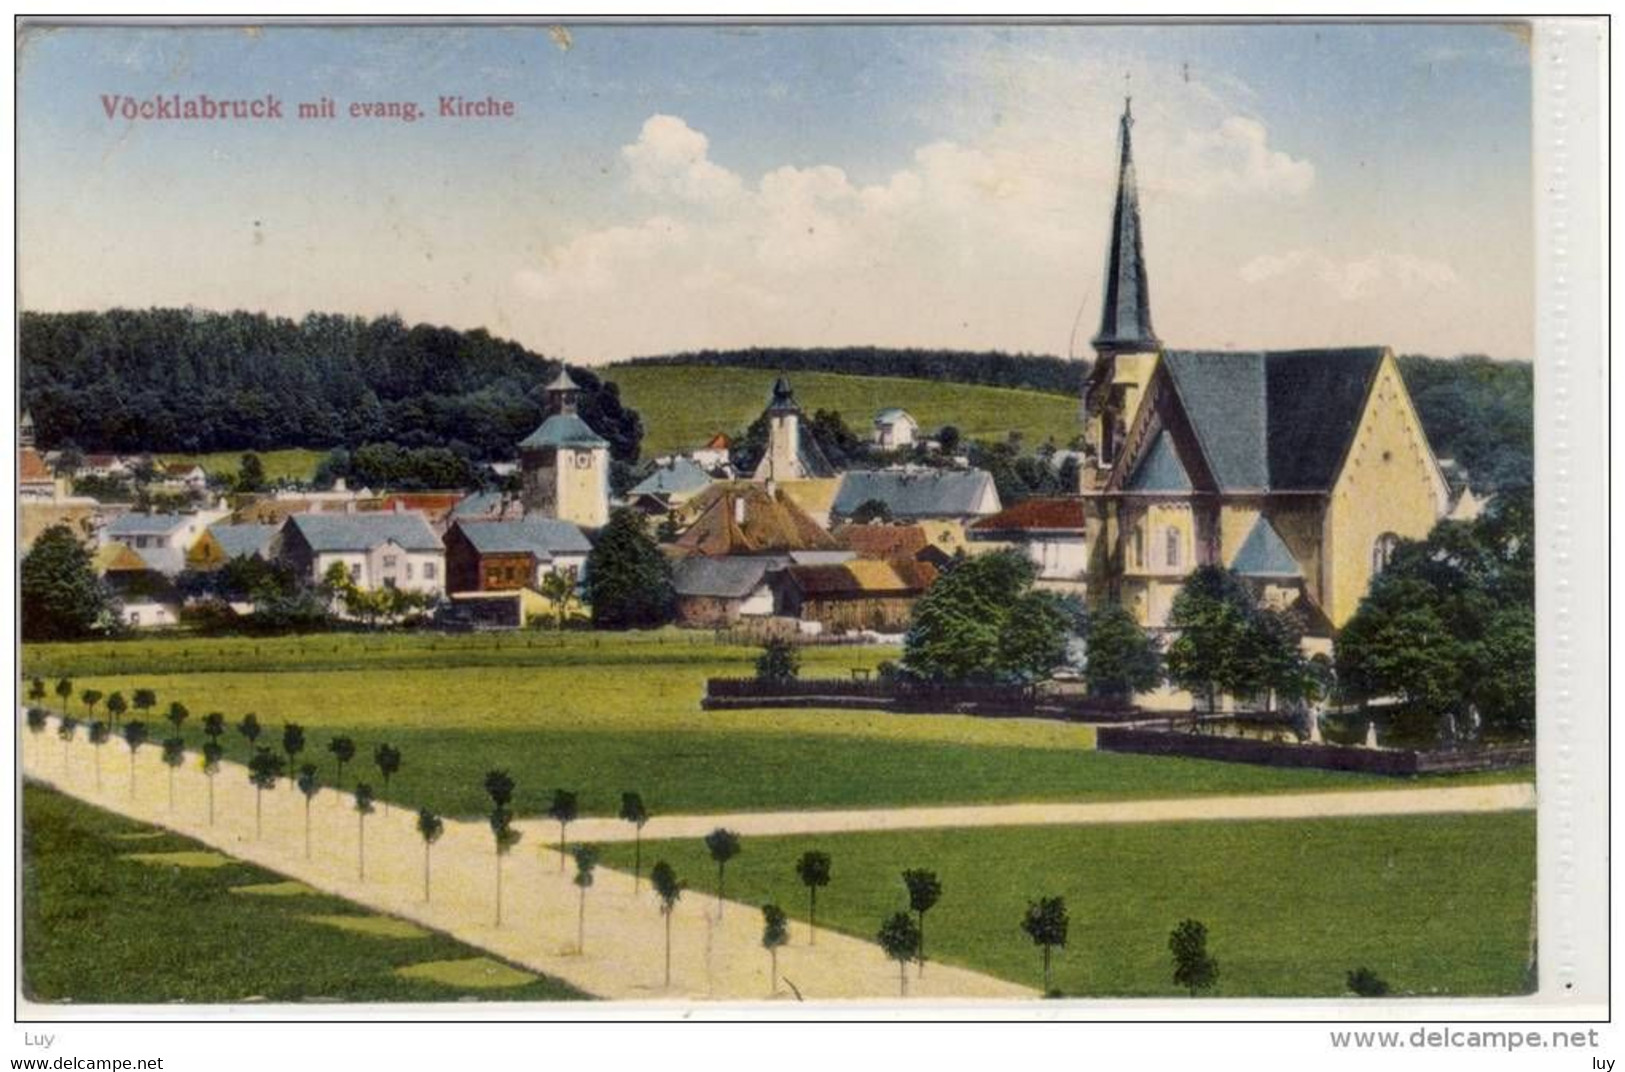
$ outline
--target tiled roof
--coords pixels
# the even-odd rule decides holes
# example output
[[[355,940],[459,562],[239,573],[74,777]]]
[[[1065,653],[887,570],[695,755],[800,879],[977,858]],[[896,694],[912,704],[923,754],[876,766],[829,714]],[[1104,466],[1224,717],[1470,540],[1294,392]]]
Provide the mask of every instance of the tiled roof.
[[[978,520],[970,525],[972,532],[983,535],[1001,532],[1020,531],[1083,532],[1086,527],[1085,509],[1082,499],[1074,497],[1034,497],[1023,501],[998,513]]]
[[[608,442],[600,436],[578,415],[561,413],[550,416],[529,436],[520,443],[521,448],[533,448],[566,446],[583,447],[608,447]]]
[[[707,441],[702,449],[709,450],[726,450],[730,449],[732,445],[732,441],[730,437],[724,433],[717,432]]]
[[[913,556],[930,545],[925,531],[917,525],[863,524],[847,524],[838,527],[834,533],[836,539],[865,559],[883,559]]]
[[[128,512],[115,519],[106,530],[108,536],[113,537],[136,536],[166,536],[193,518],[193,515],[179,514],[156,514]]]
[[[824,598],[845,596],[860,597],[887,595],[917,595],[927,589],[937,575],[937,570],[931,564],[904,560],[883,561],[862,559],[839,565],[790,566],[785,572],[787,579],[805,595]]]
[[[783,492],[771,496],[763,485],[742,481],[715,483],[694,497],[688,504],[699,516],[676,542],[678,548],[689,553],[708,555],[744,555],[778,551],[839,549],[836,541]],[[736,520],[736,503],[743,503],[744,521]]]
[[[710,475],[698,464],[686,457],[676,457],[668,464],[659,464],[651,475],[631,489],[629,495],[683,495],[697,493],[712,482]]]
[[[208,530],[227,558],[243,556],[266,555],[272,538],[280,526],[272,524],[249,523],[245,524],[214,524]]]
[[[681,597],[744,598],[759,586],[773,563],[771,559],[751,557],[724,557],[718,558],[695,556],[674,562],[672,569],[674,591]]]
[[[50,482],[53,478],[52,471],[37,450],[32,447],[24,447],[19,450],[19,478],[21,482]]]
[[[443,545],[423,516],[416,513],[307,513],[290,515],[287,523],[296,527],[315,552],[365,551],[391,540],[407,551],[429,552],[443,550]]]
[[[929,470],[853,470],[844,474],[833,508],[835,514],[849,518],[865,501],[876,500],[885,504],[893,518],[966,517],[980,513],[982,503],[993,483],[991,475],[981,470]]]
[[[487,491],[470,494],[458,501],[452,509],[451,516],[459,518],[498,514],[504,503],[503,493],[498,491]]]
[[[420,512],[436,520],[444,519],[466,496],[462,491],[444,492],[422,492],[394,493],[379,499],[358,504],[359,509],[371,511],[393,511],[398,507],[404,510]]]
[[[1178,457],[1170,435],[1167,431],[1161,431],[1127,483],[1127,490],[1143,492],[1189,492],[1194,488],[1190,478]]]
[[[1264,352],[1167,351],[1162,357],[1176,394],[1193,428],[1204,458],[1221,491],[1328,491],[1356,430],[1371,383],[1386,351],[1376,347]]]
[[[1270,522],[1261,514],[1229,567],[1237,574],[1256,577],[1299,578],[1303,576],[1300,566]]]
[[[579,527],[570,522],[556,519],[535,518],[521,521],[484,521],[468,519],[458,521],[456,525],[480,554],[530,553],[543,560],[562,554],[585,554],[591,550],[591,545]]]

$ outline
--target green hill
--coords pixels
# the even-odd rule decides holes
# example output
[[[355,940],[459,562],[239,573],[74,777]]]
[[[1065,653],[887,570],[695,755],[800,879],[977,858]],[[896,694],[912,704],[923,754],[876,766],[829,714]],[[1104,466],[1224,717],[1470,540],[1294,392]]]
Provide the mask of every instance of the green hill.
[[[809,412],[824,408],[838,411],[854,430],[864,435],[876,413],[893,405],[907,410],[927,433],[951,423],[969,438],[1002,438],[1011,430],[1020,431],[1032,447],[1051,439],[1063,446],[1080,432],[1077,400],[1049,393],[914,379],[802,372],[790,376],[798,401]],[[622,402],[640,414],[644,431],[642,454],[646,457],[699,446],[718,430],[733,436],[744,430],[765,408],[776,372],[755,369],[648,364],[608,366],[597,370],[605,380],[619,385]]]

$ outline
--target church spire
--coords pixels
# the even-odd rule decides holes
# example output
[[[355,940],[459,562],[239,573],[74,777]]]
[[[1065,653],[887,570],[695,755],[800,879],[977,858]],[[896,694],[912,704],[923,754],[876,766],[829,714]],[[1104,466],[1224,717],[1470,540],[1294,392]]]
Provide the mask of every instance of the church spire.
[[[1107,261],[1101,324],[1091,343],[1101,357],[1117,353],[1149,351],[1160,347],[1151,324],[1148,287],[1140,231],[1140,219],[1131,140],[1132,117],[1131,98],[1126,97],[1124,112],[1120,121],[1120,156],[1117,194]]]

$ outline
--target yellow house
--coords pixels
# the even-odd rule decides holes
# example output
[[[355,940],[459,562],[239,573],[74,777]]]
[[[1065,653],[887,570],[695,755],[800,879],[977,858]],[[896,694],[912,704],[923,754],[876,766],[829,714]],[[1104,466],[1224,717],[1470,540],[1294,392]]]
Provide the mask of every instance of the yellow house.
[[[1173,350],[1165,348],[1152,329],[1130,139],[1133,117],[1126,107],[1121,124],[1120,170],[1100,330],[1092,341],[1098,356],[1084,390],[1085,456],[1079,479],[1087,510],[1090,596],[1118,601],[1148,627],[1163,627],[1182,581],[1199,565],[1222,565],[1247,579],[1267,605],[1303,607],[1313,632],[1328,636],[1347,621],[1401,539],[1420,539],[1450,510],[1450,493],[1390,350],[1384,347],[1255,352]]]

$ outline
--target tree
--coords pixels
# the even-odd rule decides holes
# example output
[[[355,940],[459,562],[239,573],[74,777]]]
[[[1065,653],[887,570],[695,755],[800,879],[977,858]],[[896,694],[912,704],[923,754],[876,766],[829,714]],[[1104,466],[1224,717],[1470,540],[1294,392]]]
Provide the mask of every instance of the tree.
[[[1348,990],[1360,997],[1380,997],[1387,996],[1391,989],[1388,983],[1369,968],[1362,966],[1346,974],[1346,985]]]
[[[512,828],[512,812],[505,806],[497,805],[492,808],[488,821],[494,837],[496,867],[495,898],[495,926],[500,927],[502,923],[502,882],[503,874],[502,863],[504,858],[520,840],[521,836],[520,832]]]
[[[256,790],[255,831],[256,841],[261,837],[262,791],[274,788],[283,772],[283,759],[264,746],[257,746],[249,763],[249,778]]]
[[[1086,660],[1085,669],[1090,695],[1111,699],[1127,699],[1136,693],[1152,690],[1161,684],[1163,677],[1162,658],[1157,643],[1135,620],[1131,613],[1116,603],[1106,603],[1088,613],[1085,632]]]
[[[762,906],[763,919],[764,923],[762,939],[762,945],[770,953],[770,994],[777,994],[778,988],[777,950],[789,942],[787,918],[786,913],[778,905],[770,903]]]
[[[1204,697],[1209,711],[1217,710],[1219,692],[1239,694],[1247,690],[1239,658],[1252,624],[1255,599],[1235,573],[1221,567],[1206,564],[1194,570],[1174,597],[1167,624],[1179,634],[1169,647],[1166,659],[1168,675],[1179,686]]]
[[[337,767],[336,786],[342,789],[344,768],[346,764],[352,760],[356,752],[356,746],[353,740],[346,736],[338,736],[331,739],[328,746],[328,750],[335,758]]]
[[[799,676],[799,655],[795,646],[785,638],[775,637],[765,643],[755,665],[755,675],[758,682],[774,684],[786,684],[794,682]]]
[[[586,562],[584,595],[590,605],[594,627],[604,629],[649,628],[670,620],[675,603],[670,564],[648,533],[640,513],[628,508],[614,510],[600,534]]]
[[[144,721],[132,720],[123,726],[123,734],[128,748],[130,769],[129,786],[129,797],[134,801],[136,789],[136,767],[138,750],[148,741],[148,729]]]
[[[97,790],[101,791],[101,751],[109,737],[109,728],[107,724],[98,720],[93,720],[88,723],[88,733],[89,741],[94,748],[95,770],[95,783]]]
[[[556,628],[563,629],[569,616],[569,611],[576,598],[576,582],[573,576],[564,572],[556,570],[547,574],[542,579],[539,593],[553,605],[555,613]]]
[[[162,743],[161,759],[168,769],[168,809],[172,812],[174,808],[174,791],[175,771],[185,762],[185,739],[177,735],[168,737]]]
[[[377,746],[374,755],[375,764],[379,770],[383,781],[385,798],[384,803],[385,815],[389,814],[388,795],[390,791],[390,781],[400,770],[402,762],[402,755],[399,749],[389,744],[385,743]]]
[[[242,718],[237,727],[238,732],[249,744],[251,748],[257,747],[257,743],[263,732],[262,726],[254,713],[248,713]]]
[[[115,691],[106,698],[106,707],[111,720],[112,728],[116,729],[120,719],[127,711],[129,706],[121,692]]]
[[[1055,594],[1033,590],[1037,568],[1023,553],[1000,551],[955,562],[942,573],[917,603],[905,641],[903,667],[913,676],[934,681],[955,682],[1029,682],[1045,676],[1064,660],[1071,619]]]
[[[211,741],[218,743],[220,737],[224,734],[226,727],[225,717],[223,713],[216,711],[204,715],[203,730],[206,737]]]
[[[297,758],[303,751],[306,743],[305,732],[298,723],[284,723],[281,737],[282,749],[285,756],[287,769],[290,777],[295,777]]]
[[[358,879],[365,882],[365,818],[374,811],[374,795],[371,786],[366,783],[358,783],[353,793],[353,805],[358,817]]]
[[[317,766],[311,762],[301,765],[296,781],[296,785],[304,800],[304,839],[305,859],[311,859],[311,807],[313,800],[320,791],[320,785]]]
[[[32,701],[43,701],[47,694],[45,682],[41,677],[35,676],[30,679],[28,694],[28,698]]]
[[[711,858],[717,864],[717,914],[719,920],[723,915],[725,867],[727,863],[741,852],[741,843],[738,834],[728,829],[718,827],[704,837],[704,842]]]
[[[1023,930],[1042,951],[1044,986],[1045,995],[1053,994],[1051,971],[1052,950],[1057,947],[1064,948],[1067,944],[1069,920],[1064,898],[1057,897],[1042,897],[1035,901],[1030,901],[1021,924]]]
[[[924,916],[940,899],[942,889],[940,881],[935,872],[923,869],[909,869],[902,872],[902,879],[908,891],[911,910],[917,914],[920,940],[918,972],[922,977],[925,960]]]
[[[78,720],[70,714],[64,714],[59,719],[57,731],[59,739],[63,742],[63,765],[64,775],[66,775],[69,759],[69,749],[79,724]]]
[[[1186,988],[1192,997],[1216,984],[1219,971],[1218,961],[1209,955],[1206,948],[1207,932],[1205,925],[1196,920],[1185,919],[1170,933],[1169,946],[1174,962],[1173,980],[1176,985]]]
[[[261,458],[256,453],[248,452],[241,456],[235,482],[236,490],[240,492],[249,493],[261,491],[266,487],[266,476]]]
[[[896,912],[884,921],[877,935],[877,941],[888,958],[897,962],[899,966],[900,996],[907,997],[907,964],[915,959],[919,954],[920,934],[914,919],[906,912]]]
[[[144,718],[157,705],[157,697],[155,691],[149,688],[139,688],[133,691],[131,699],[131,706],[138,715]]]
[[[492,770],[486,774],[483,783],[485,790],[492,801],[494,807],[505,807],[511,803],[515,785],[513,780],[505,770]]]
[[[87,718],[94,718],[96,706],[100,703],[104,695],[101,690],[87,688],[81,692],[80,698],[86,709]]]
[[[850,523],[858,524],[892,523],[893,516],[889,505],[880,499],[869,499],[860,503],[854,510],[849,519]]]
[[[826,852],[815,850],[809,850],[804,852],[795,864],[795,871],[802,884],[807,888],[809,897],[809,945],[816,945],[816,910],[818,889],[828,885],[831,879],[831,856]]]
[[[619,818],[634,825],[635,831],[634,860],[634,894],[638,892],[641,876],[641,834],[643,826],[649,821],[650,815],[639,793],[628,791],[622,793]]]
[[[115,616],[116,604],[109,590],[95,572],[90,554],[66,525],[57,524],[45,529],[22,559],[19,572],[22,636],[27,641],[71,640],[85,637],[105,627]]]
[[[214,824],[215,809],[214,804],[214,780],[220,769],[220,765],[224,750],[216,738],[210,738],[205,744],[202,750],[201,766],[207,781],[208,805],[208,822],[211,828]]]
[[[26,724],[31,734],[36,736],[41,733],[47,728],[49,715],[45,708],[37,706],[29,706],[25,714]]]
[[[424,903],[431,902],[430,871],[431,846],[444,834],[444,821],[428,808],[420,808],[417,818],[416,828],[424,843]]]
[[[559,824],[559,838],[558,849],[560,874],[564,871],[564,865],[566,849],[566,832],[568,824],[576,819],[578,814],[578,796],[574,791],[556,789],[548,810],[548,815]]]
[[[184,725],[190,716],[189,709],[182,703],[178,701],[172,701],[164,718],[170,725],[175,735],[180,737]]]
[[[573,880],[578,889],[578,935],[577,954],[584,954],[584,935],[586,896],[587,890],[594,884],[594,871],[601,851],[597,846],[589,844],[578,844],[571,848],[576,867],[576,873]]]
[[[651,871],[651,882],[660,902],[660,908],[665,924],[665,966],[664,985],[669,988],[671,983],[672,917],[676,906],[687,884],[679,879],[671,865],[664,860],[656,862]]]
[[[58,680],[55,686],[55,692],[58,698],[65,713],[73,691],[73,682],[70,678],[64,677]]]

